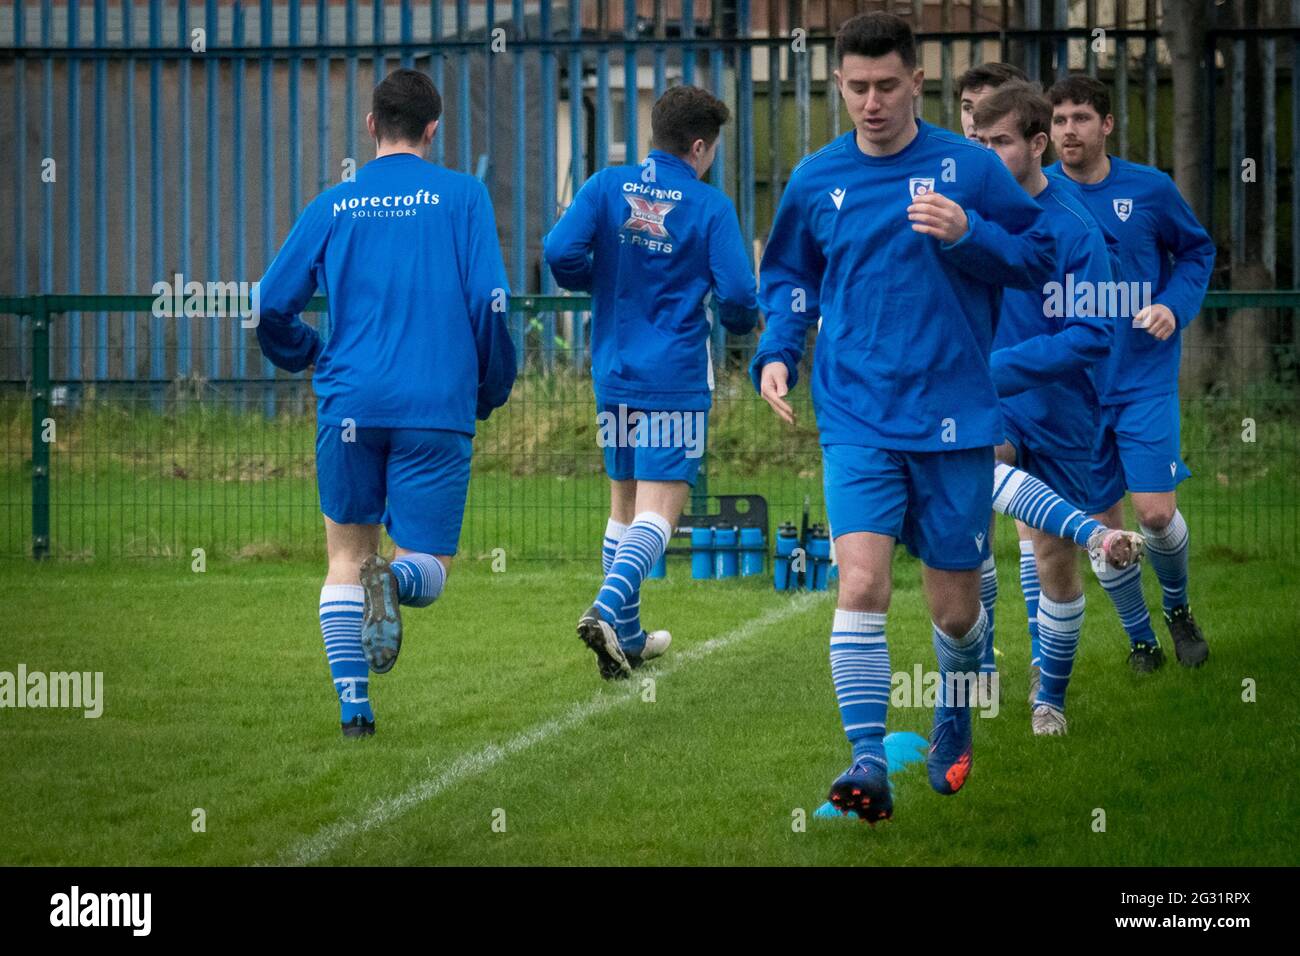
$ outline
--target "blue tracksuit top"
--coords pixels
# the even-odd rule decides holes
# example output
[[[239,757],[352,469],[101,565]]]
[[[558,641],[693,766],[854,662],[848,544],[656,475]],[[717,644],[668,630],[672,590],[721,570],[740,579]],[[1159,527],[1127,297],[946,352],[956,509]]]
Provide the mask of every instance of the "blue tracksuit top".
[[[1178,324],[1174,335],[1162,342],[1131,323],[1131,318],[1143,305],[1141,294],[1128,298],[1140,300],[1116,321],[1115,347],[1097,370],[1097,387],[1103,404],[1118,404],[1177,391],[1181,351],[1181,331],[1196,315],[1207,290],[1215,258],[1215,246],[1170,177],[1158,169],[1110,156],[1110,173],[1096,184],[1074,183],[1094,218],[1117,237],[1120,245],[1120,273],[1114,278],[1126,283],[1150,283],[1150,304],[1163,304],[1171,310]],[[1059,162],[1048,168],[1049,174],[1067,176]]]
[[[376,158],[358,170],[355,179],[327,189],[306,207],[260,283],[258,338],[264,354],[279,367],[296,372],[314,363],[319,424],[339,424],[350,418],[357,427],[400,427],[442,429],[474,434],[475,421],[505,403],[515,380],[516,357],[506,324],[509,292],[490,198],[482,182],[405,152]],[[328,297],[332,332],[326,344],[298,315],[318,288]]]
[[[993,151],[920,120],[915,138],[897,154],[881,158],[863,154],[852,129],[802,161],[794,170],[780,203],[760,268],[760,304],[769,322],[750,370],[756,387],[766,362],[784,361],[793,386],[809,327],[822,320],[812,371],[812,395],[822,444],[847,443],[903,451],[940,451],[996,445],[1003,440],[1003,423],[988,361],[1004,286],[1038,288],[1053,276],[1054,242],[1039,220],[1043,210],[1016,182]],[[969,230],[952,245],[912,230],[906,210],[914,195],[934,189],[963,206]]]
[[[1004,293],[999,321],[994,337],[991,368],[1005,415],[1040,449],[1065,459],[1090,460],[1099,423],[1099,405],[1093,379],[1093,367],[1111,351],[1115,322],[1095,307],[1096,295],[1111,278],[1110,257],[1102,231],[1072,189],[1049,176],[1047,186],[1034,198],[1044,210],[1043,220],[1056,241],[1057,276],[1041,290],[1009,289]]]
[[[739,335],[751,331],[757,319],[756,285],[734,207],[724,193],[697,178],[692,167],[674,154],[655,149],[641,165],[605,168],[590,178],[544,241],[544,255],[558,283],[567,289],[592,293],[592,376],[599,402],[652,410],[708,410],[712,400],[713,374],[709,342],[710,322],[703,302],[711,289],[724,327]]]

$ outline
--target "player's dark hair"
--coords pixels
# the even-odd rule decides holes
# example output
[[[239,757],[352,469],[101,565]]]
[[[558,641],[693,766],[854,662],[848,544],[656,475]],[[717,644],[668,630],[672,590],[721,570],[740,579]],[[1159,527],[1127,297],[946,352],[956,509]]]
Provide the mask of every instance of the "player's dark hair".
[[[412,69],[400,69],[386,76],[374,89],[371,110],[374,120],[376,137],[381,141],[419,144],[429,123],[440,118],[442,110],[442,100],[436,86],[426,74]]]
[[[915,69],[917,61],[915,42],[910,25],[902,17],[889,13],[877,11],[856,15],[843,23],[836,34],[835,45],[835,60],[841,64],[845,55],[857,55],[874,58],[882,57],[891,52],[897,52],[906,68]]]
[[[1070,76],[1053,85],[1047,93],[1054,107],[1068,101],[1079,104],[1092,106],[1102,119],[1111,114],[1111,105],[1109,91],[1104,83],[1087,75],[1079,74]]]
[[[1052,116],[1052,105],[1038,85],[1026,82],[1012,81],[997,87],[992,93],[980,100],[973,111],[972,120],[976,128],[988,128],[1010,114],[1015,116],[1020,133],[1027,142],[1040,132],[1050,135]]]
[[[958,99],[968,89],[972,90],[984,88],[994,89],[1013,81],[1027,81],[1027,75],[1018,67],[1008,63],[994,62],[973,66],[967,70],[958,78],[957,85]]]
[[[704,89],[689,85],[679,85],[668,89],[653,106],[651,118],[653,147],[681,156],[688,154],[695,140],[702,140],[711,146],[717,138],[721,128],[729,119],[730,113],[725,103]]]

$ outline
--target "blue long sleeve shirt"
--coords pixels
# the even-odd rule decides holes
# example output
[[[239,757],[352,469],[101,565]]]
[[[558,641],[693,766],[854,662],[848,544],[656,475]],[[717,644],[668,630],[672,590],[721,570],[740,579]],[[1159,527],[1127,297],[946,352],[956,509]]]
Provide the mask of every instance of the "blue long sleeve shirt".
[[[703,302],[711,290],[724,326],[738,335],[752,330],[757,318],[756,284],[734,208],[726,195],[696,177],[693,167],[671,153],[652,149],[643,165],[606,168],[589,179],[544,241],[544,256],[560,286],[593,294],[592,375],[598,401],[654,410],[708,410],[712,402],[713,373],[709,342],[710,322]]]
[[[1037,290],[1006,289],[1001,311],[993,342],[991,369],[1005,415],[1030,437],[1036,447],[1067,459],[1090,460],[1099,423],[1099,404],[1093,380],[1093,366],[1109,354],[1114,336],[1114,320],[1096,307],[1096,295],[1111,278],[1110,256],[1105,238],[1093,218],[1070,187],[1049,176],[1048,185],[1035,198],[1044,211],[1043,221],[1051,233],[1056,247],[1057,273],[1052,282]]]
[[[265,355],[279,367],[295,372],[315,363],[313,383],[318,402],[318,423],[337,425],[350,418],[358,427],[435,428],[474,434],[476,417],[482,419],[507,400],[516,376],[516,355],[506,324],[509,292],[490,198],[482,182],[401,152],[374,159],[358,170],[356,178],[323,192],[305,208],[259,285],[258,341]],[[299,315],[318,288],[328,297],[332,332],[326,343]]]
[[[898,450],[937,451],[996,445],[1003,440],[1003,423],[988,361],[1004,286],[1038,288],[1053,275],[1055,245],[1040,219],[1042,208],[1019,186],[993,151],[920,120],[916,137],[898,153],[884,158],[863,154],[852,129],[803,161],[794,170],[776,214],[760,268],[760,303],[768,323],[750,370],[757,389],[764,364],[784,361],[793,388],[809,327],[821,320],[812,373],[812,395],[822,444],[846,443]],[[952,245],[913,230],[906,211],[916,193],[934,189],[964,207],[969,230]]]
[[[1095,184],[1074,183],[1095,219],[1116,236],[1120,245],[1120,273],[1114,278],[1128,284],[1129,310],[1116,320],[1116,340],[1110,355],[1098,368],[1097,385],[1103,404],[1118,404],[1177,391],[1181,352],[1181,331],[1195,318],[1209,284],[1215,258],[1215,245],[1169,176],[1158,169],[1110,156],[1110,171],[1106,178]],[[1132,324],[1131,318],[1146,304],[1162,304],[1169,308],[1178,323],[1174,335],[1162,342]],[[1059,163],[1047,168],[1050,175],[1066,175]],[[1143,284],[1148,282],[1149,303],[1143,293]]]

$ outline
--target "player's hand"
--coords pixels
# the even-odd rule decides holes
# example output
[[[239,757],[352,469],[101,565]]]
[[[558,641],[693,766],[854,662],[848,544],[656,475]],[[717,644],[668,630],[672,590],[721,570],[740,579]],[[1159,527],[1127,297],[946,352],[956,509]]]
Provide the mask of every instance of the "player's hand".
[[[1144,329],[1149,334],[1161,341],[1167,340],[1177,328],[1177,320],[1169,308],[1160,304],[1153,304],[1142,309],[1134,316],[1133,324]]]
[[[928,192],[917,196],[907,210],[914,231],[933,236],[942,242],[953,243],[965,235],[969,227],[968,219],[962,207],[952,200],[936,192]]]
[[[761,394],[764,399],[783,420],[792,425],[797,424],[792,407],[784,400],[788,392],[788,370],[784,362],[776,361],[764,364],[761,375]]]

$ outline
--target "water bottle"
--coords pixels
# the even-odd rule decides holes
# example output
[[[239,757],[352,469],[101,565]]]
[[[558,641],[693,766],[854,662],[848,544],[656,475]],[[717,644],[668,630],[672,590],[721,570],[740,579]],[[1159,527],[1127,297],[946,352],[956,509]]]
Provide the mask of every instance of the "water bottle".
[[[693,527],[691,531],[692,567],[692,579],[711,579],[713,575],[713,529],[709,527]]]
[[[815,591],[825,590],[827,586],[830,552],[830,540],[825,528],[818,523],[810,527],[807,545],[808,575],[807,579],[810,583],[809,589]]]
[[[715,551],[715,578],[730,578],[737,576],[738,564],[738,553],[736,549],[738,538],[738,530],[736,526],[728,527],[715,527],[713,539]]]
[[[763,554],[765,546],[763,529],[755,527],[740,528],[741,560],[741,576],[750,576],[763,573]]]
[[[793,524],[786,523],[779,526],[777,531],[774,564],[774,585],[776,590],[781,591],[790,590],[797,586],[797,582],[791,581],[790,557],[797,544],[797,530]]]

